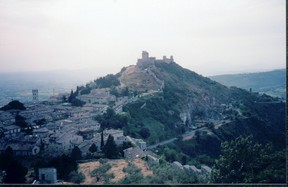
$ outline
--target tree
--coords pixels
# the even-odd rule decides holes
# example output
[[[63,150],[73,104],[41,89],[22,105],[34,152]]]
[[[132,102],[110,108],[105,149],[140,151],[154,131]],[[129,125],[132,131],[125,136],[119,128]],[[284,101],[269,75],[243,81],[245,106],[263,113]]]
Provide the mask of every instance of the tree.
[[[139,133],[142,137],[143,138],[145,139],[149,137],[150,135],[150,130],[147,128],[145,127],[141,129]]]
[[[90,146],[89,150],[92,154],[93,153],[97,152],[98,148],[94,143]]]
[[[199,143],[200,138],[200,134],[201,134],[199,130],[196,130],[194,135],[195,135],[196,142]]]
[[[26,121],[25,122],[26,118],[18,114],[15,116],[15,125],[20,126],[18,127],[24,128],[28,126],[27,122]]]
[[[51,159],[45,158],[44,158],[39,161],[35,163],[34,167],[34,171],[37,177],[38,171],[38,169],[44,167],[53,167],[57,169],[57,177],[58,177],[64,180],[69,180],[69,174],[73,171],[77,171],[78,167],[78,165],[76,161],[69,156],[68,156],[64,154],[62,155]]]
[[[22,165],[21,162],[20,162],[13,157],[13,151],[11,147],[9,145],[8,148],[6,148],[5,152],[0,155],[0,170],[3,170],[7,173],[6,174],[3,179],[4,182],[7,183],[22,183],[26,181],[26,179],[25,177],[28,171],[27,168]]]
[[[103,149],[104,145],[104,137],[103,132],[102,130],[101,137],[101,143],[100,147],[101,145],[101,151]]]
[[[67,99],[65,95],[63,95],[62,98],[62,102],[67,102]]]
[[[9,146],[8,146],[5,151],[5,153],[12,155],[13,155],[13,151],[11,147]]]
[[[74,106],[79,106],[81,107],[86,103],[82,101],[76,98],[76,97],[79,93],[79,87],[77,87],[77,89],[75,93],[74,93],[72,89],[70,95],[68,98],[68,102],[72,104]]]
[[[126,87],[122,89],[121,94],[123,96],[129,96],[129,91],[128,87]]]
[[[112,74],[108,74],[107,76],[98,78],[98,79],[94,81],[96,84],[98,88],[108,88],[114,86],[118,86],[120,85],[120,81],[118,80],[117,76],[116,76]]]
[[[187,156],[185,155],[183,155],[181,159],[181,161],[182,165],[186,165],[187,161]]]
[[[18,160],[14,160],[13,158],[13,160],[10,164],[5,170],[6,171],[6,175],[4,177],[3,181],[6,183],[23,183],[27,180],[26,179],[25,177],[28,171],[28,169],[21,164]]]
[[[285,156],[284,152],[272,152],[272,146],[268,144],[267,145],[255,144],[252,143],[252,136],[245,137],[240,136],[236,140],[229,142],[225,142],[221,144],[221,154],[216,161],[211,173],[211,178],[212,182],[217,183],[285,183],[285,164]]]
[[[76,146],[72,149],[71,156],[71,158],[74,160],[78,160],[82,159],[82,153],[80,149]]]
[[[0,109],[1,110],[5,111],[14,109],[17,110],[26,110],[26,108],[23,103],[22,103],[17,100],[14,100],[10,102],[9,103],[1,108]]]
[[[71,90],[70,96],[68,98],[68,102],[71,103],[72,103],[72,101],[74,98],[73,90]]]
[[[118,156],[118,151],[117,146],[114,140],[113,136],[109,135],[106,143],[104,147],[103,148],[103,152],[107,158],[117,158]]]
[[[69,173],[68,177],[70,182],[77,183],[75,184],[80,184],[85,178],[84,174],[80,172],[78,172],[74,170],[73,171]]]

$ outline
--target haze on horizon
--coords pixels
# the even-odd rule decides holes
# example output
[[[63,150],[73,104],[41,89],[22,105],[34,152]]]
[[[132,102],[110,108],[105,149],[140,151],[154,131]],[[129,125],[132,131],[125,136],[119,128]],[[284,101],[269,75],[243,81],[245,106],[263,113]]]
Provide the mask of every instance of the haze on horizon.
[[[148,51],[150,55],[160,59],[164,55],[168,56],[173,55],[176,63],[186,68],[206,76],[221,74],[264,71],[282,68],[286,68],[286,17],[285,10],[286,4],[285,0],[157,0],[62,0],[0,0],[0,72],[15,72],[38,71],[88,69],[104,74],[117,73],[124,66],[136,64],[137,58],[141,57],[142,50]]]

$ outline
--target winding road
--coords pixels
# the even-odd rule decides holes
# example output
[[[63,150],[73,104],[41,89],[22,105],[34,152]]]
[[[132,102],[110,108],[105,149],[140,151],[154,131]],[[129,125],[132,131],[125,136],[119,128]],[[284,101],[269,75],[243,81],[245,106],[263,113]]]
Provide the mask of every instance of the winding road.
[[[176,138],[178,137],[175,137],[173,138],[159,142],[155,144],[147,146],[148,151],[150,149],[156,148],[158,146],[168,144],[178,139]],[[194,136],[195,132],[198,130],[203,130],[208,128],[206,127],[199,127],[201,128],[197,128],[197,129],[186,132],[180,136],[184,137],[183,138],[190,136]]]

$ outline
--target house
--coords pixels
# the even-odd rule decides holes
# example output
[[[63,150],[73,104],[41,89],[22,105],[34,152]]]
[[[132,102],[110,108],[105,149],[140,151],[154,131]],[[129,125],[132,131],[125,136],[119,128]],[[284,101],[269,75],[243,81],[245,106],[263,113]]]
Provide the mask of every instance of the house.
[[[49,141],[50,143],[48,147],[49,152],[54,154],[55,156],[55,151],[61,154],[60,151],[64,153],[65,152],[70,152],[75,145],[76,143],[77,145],[79,144],[83,141],[83,137],[78,135],[73,131],[68,131],[58,131],[57,133],[53,134],[49,137]]]
[[[151,155],[147,155],[147,161],[150,163],[155,164],[159,164],[159,159]]]
[[[56,168],[39,168],[38,173],[39,171],[39,173],[38,177],[41,184],[56,184],[57,182],[57,172]]]
[[[84,140],[89,140],[93,138],[94,136],[95,131],[92,129],[88,128],[84,128],[80,130],[79,130],[78,134],[83,137]]]
[[[123,130],[109,129],[107,130],[106,128],[103,132],[104,137],[108,137],[109,135],[113,136],[114,140],[118,140],[117,139],[124,136],[123,134]]]
[[[123,150],[124,154],[124,158],[129,159],[141,158],[145,157],[145,154],[144,153],[140,148],[136,147],[130,147],[130,148]]]
[[[3,127],[4,131],[4,136],[7,137],[15,136],[20,133],[21,133],[21,128],[19,126],[15,125],[11,125]]]
[[[142,141],[137,141],[139,142],[136,142],[140,149],[145,150],[147,146],[146,147],[146,142]]]
[[[134,137],[134,141],[138,147],[142,150],[145,150],[147,146],[146,147],[146,142],[145,142],[141,139],[135,139]]]
[[[45,127],[44,128],[34,129],[33,130],[33,135],[40,138],[44,138],[48,136],[50,131]]]
[[[118,145],[122,145],[124,141],[125,142],[128,142],[129,140],[126,136],[122,136],[120,137],[116,137],[116,139],[114,139],[114,140],[117,146]]]
[[[21,156],[19,157],[26,156],[32,156],[37,155],[40,151],[40,147],[38,146],[25,143],[18,142],[14,142],[12,143],[7,143],[6,145],[2,145],[0,148],[0,153],[4,152],[8,147],[11,147],[14,155],[17,156]]]

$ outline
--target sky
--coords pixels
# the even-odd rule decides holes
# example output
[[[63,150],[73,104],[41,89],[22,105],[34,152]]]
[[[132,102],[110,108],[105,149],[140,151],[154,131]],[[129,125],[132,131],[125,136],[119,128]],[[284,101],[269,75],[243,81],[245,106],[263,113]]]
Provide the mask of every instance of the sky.
[[[151,56],[158,58],[173,55],[175,62],[184,67],[205,76],[236,73],[264,71],[282,68],[286,68],[286,4],[285,0],[0,0],[0,72],[16,72],[58,70],[68,70],[87,69],[101,74],[118,73],[123,66],[135,65],[143,50],[148,51]]]

